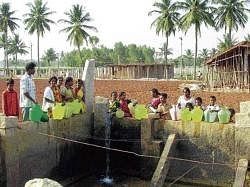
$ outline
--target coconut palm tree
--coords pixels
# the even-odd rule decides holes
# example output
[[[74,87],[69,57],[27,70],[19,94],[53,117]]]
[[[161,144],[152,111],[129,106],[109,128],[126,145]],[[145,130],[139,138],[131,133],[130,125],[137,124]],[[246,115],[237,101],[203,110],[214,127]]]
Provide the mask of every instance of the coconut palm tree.
[[[233,30],[237,31],[239,27],[243,27],[244,28],[248,20],[247,12],[250,12],[250,9],[246,8],[247,6],[247,2],[249,2],[249,0],[215,0],[214,2],[219,5],[218,6],[216,10],[215,8],[215,16],[216,14],[215,20],[215,24],[217,29],[224,28],[225,30],[225,34],[227,33],[230,40],[232,37],[232,30]],[[227,31],[227,29],[228,30],[228,34]]]
[[[207,48],[203,48],[200,52],[199,57],[200,55],[200,57],[203,61],[207,59],[209,55],[209,50]]]
[[[14,34],[14,36],[10,41],[10,43],[8,51],[9,54],[13,54],[15,57],[15,63],[17,66],[17,55],[19,54],[24,55],[22,54],[26,54],[29,52],[26,50],[27,46],[25,44],[20,38],[18,34]]]
[[[196,76],[196,68],[197,60],[198,40],[198,35],[201,35],[201,26],[204,22],[205,26],[212,26],[214,25],[213,16],[211,13],[213,9],[213,7],[209,6],[209,2],[206,0],[188,0],[181,2],[177,3],[178,8],[184,11],[184,15],[180,18],[180,27],[185,33],[193,26],[194,26],[195,32],[195,48],[194,67],[194,79]]]
[[[237,43],[238,43],[237,39],[233,38],[230,38],[229,34],[225,34],[227,35],[224,35],[222,40],[219,39],[219,43],[218,43],[217,47],[220,52],[225,51],[227,49],[228,49]]]
[[[51,20],[48,18],[52,13],[53,15],[54,11],[49,11],[49,8],[47,7],[47,3],[44,3],[44,5],[42,0],[34,0],[34,4],[30,3],[26,4],[29,8],[29,13],[24,14],[25,19],[24,20],[24,24],[26,25],[25,29],[28,30],[29,34],[31,34],[36,33],[37,37],[37,57],[38,71],[38,75],[40,75],[40,56],[39,58],[40,37],[43,37],[46,29],[47,30],[50,31],[50,25],[48,25],[55,22]]]
[[[63,13],[69,18],[67,19],[60,19],[58,22],[67,24],[67,26],[59,32],[64,32],[68,33],[67,41],[70,41],[70,44],[72,44],[77,47],[81,61],[82,64],[84,64],[81,54],[81,50],[80,48],[83,44],[85,42],[87,46],[89,41],[90,43],[90,34],[85,30],[88,30],[97,31],[96,27],[87,25],[92,19],[90,16],[89,12],[86,12],[86,11],[81,5],[77,4],[72,6],[72,10],[71,8],[68,12]]]
[[[209,53],[210,56],[214,56],[217,52],[217,49],[216,48],[212,48]]]
[[[248,35],[244,37],[244,40],[250,42],[250,34],[248,34]]]
[[[99,43],[99,38],[96,36],[91,36],[90,38],[90,42],[93,48],[96,48],[98,43]]]
[[[150,16],[155,13],[157,14],[157,15],[156,19],[152,22],[151,27],[155,27],[157,36],[158,35],[161,34],[166,38],[165,53],[164,51],[165,57],[165,61],[167,64],[167,55],[168,53],[166,52],[168,48],[168,40],[169,36],[173,33],[174,35],[177,27],[177,26],[179,15],[179,14],[175,5],[171,0],[160,0],[160,2],[155,2],[153,5],[156,9],[149,12],[148,15]]]
[[[4,55],[6,71],[7,76],[9,75],[8,58],[8,54],[7,49],[8,51],[8,45],[7,41],[8,37],[8,31],[14,32],[15,31],[17,27],[19,27],[17,23],[15,22],[19,20],[19,19],[12,16],[15,14],[15,11],[12,11],[11,12],[9,3],[2,3],[0,6],[0,30],[4,33],[4,37],[2,41],[5,43],[3,43]]]

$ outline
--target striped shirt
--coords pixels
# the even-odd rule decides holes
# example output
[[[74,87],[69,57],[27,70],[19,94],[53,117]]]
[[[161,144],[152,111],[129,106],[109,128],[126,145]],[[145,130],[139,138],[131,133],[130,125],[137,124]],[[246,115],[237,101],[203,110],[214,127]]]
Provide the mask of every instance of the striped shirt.
[[[32,97],[35,101],[36,99],[36,89],[35,84],[33,80],[31,75],[29,75],[26,73],[21,77],[20,84],[20,107],[31,107],[33,104],[33,102],[27,98],[27,97],[23,94],[28,92],[31,98]]]

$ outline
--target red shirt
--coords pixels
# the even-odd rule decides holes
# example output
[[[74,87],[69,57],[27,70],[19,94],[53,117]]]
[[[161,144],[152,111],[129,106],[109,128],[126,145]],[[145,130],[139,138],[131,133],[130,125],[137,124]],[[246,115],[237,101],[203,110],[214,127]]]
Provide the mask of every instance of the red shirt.
[[[18,116],[19,114],[19,104],[18,99],[17,92],[13,90],[12,91],[6,90],[2,93],[2,109],[3,113],[7,116]]]
[[[127,117],[132,117],[132,113],[131,115],[129,108],[128,107],[128,100],[120,100],[120,107],[123,112],[124,112],[124,116]]]

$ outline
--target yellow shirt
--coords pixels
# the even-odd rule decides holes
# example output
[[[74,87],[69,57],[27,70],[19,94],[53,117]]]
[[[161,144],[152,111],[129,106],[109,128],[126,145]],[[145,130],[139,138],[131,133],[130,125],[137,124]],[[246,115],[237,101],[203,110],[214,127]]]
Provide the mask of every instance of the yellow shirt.
[[[161,103],[158,105],[157,112],[161,113],[160,114],[160,117],[166,119],[170,119],[170,114],[169,110],[171,109],[171,105],[170,105],[166,103],[165,104]]]

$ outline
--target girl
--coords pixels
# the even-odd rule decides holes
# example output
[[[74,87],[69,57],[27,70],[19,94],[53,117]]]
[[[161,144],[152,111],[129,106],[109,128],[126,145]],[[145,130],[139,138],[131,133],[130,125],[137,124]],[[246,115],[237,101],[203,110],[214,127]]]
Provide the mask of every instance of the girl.
[[[116,91],[112,91],[111,96],[111,100],[109,100],[109,111],[112,113],[116,112],[119,107],[120,107],[120,103],[118,99],[117,100],[118,96],[118,93]]]
[[[74,90],[74,93],[76,97],[79,101],[80,102],[85,102],[84,91],[84,85],[82,80],[80,79],[78,79],[76,83],[76,86]]]
[[[161,102],[160,99],[160,95],[159,91],[155,88],[154,87],[151,91],[151,93],[152,99],[150,104],[149,105],[149,109],[153,112],[155,112],[158,106]]]
[[[120,106],[121,109],[124,113],[124,117],[132,117],[132,113],[131,115],[130,111],[128,107],[128,104],[132,102],[131,101],[127,99],[126,98],[126,92],[122,91],[124,92],[120,92],[119,96]]]
[[[61,87],[61,94],[63,102],[71,102],[73,101],[75,96],[73,90],[72,85],[73,87],[73,78],[71,77],[67,77],[65,81],[65,87]]]

